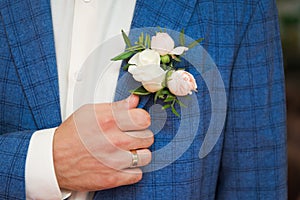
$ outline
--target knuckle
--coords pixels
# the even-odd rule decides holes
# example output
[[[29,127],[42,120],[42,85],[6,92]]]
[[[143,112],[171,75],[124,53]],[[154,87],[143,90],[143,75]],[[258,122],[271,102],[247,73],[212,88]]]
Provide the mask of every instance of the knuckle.
[[[105,117],[100,117],[102,118],[98,119],[99,128],[104,132],[110,130],[113,126],[114,128],[115,122],[115,121],[113,117],[109,116],[103,116]]]
[[[125,148],[131,144],[131,142],[129,140],[125,139],[122,137],[116,137],[112,142],[115,147],[118,147],[123,149],[124,148]]]

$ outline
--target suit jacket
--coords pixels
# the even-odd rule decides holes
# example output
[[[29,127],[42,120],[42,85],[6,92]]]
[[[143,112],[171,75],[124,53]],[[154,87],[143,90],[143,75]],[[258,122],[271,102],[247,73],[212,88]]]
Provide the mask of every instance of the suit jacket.
[[[197,78],[198,88],[197,99],[198,105],[191,105],[197,109],[178,118],[169,113],[152,112],[153,97],[144,98],[140,105],[151,112],[155,124],[162,120],[161,114],[167,116],[161,127],[152,126],[157,129],[154,145],[150,148],[154,152],[158,152],[172,142],[172,151],[154,159],[151,165],[154,169],[163,159],[168,160],[168,155],[176,154],[176,150],[181,151],[181,146],[186,141],[191,141],[186,149],[166,166],[156,170],[147,167],[142,181],[136,184],[103,191],[96,192],[94,199],[286,199],[286,155],[284,83],[280,38],[275,0],[216,1],[208,0],[159,0],[153,1],[137,0],[131,28],[152,27],[162,27],[177,31],[184,29],[185,34],[195,39],[202,37],[205,39],[201,44],[214,61],[224,82],[226,97],[226,120],[219,139],[209,154],[203,158],[199,158],[199,152],[209,126],[213,113],[208,89],[200,73],[187,62],[185,67]],[[32,133],[37,130],[58,126],[61,122],[57,71],[50,6],[50,0],[36,0],[8,1],[2,0],[0,4],[0,163],[0,199],[25,199],[25,189],[24,172],[27,150]],[[126,84],[119,84],[116,93],[116,100],[128,95]],[[186,135],[174,141],[179,128],[184,128]],[[179,126],[184,120],[184,127]],[[190,134],[195,131],[195,135]]]

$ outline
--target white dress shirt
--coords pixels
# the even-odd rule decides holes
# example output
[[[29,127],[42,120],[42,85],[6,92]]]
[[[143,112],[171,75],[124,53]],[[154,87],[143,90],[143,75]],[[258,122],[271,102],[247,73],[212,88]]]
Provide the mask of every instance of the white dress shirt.
[[[125,47],[124,43],[120,34],[121,29],[129,31],[136,1],[134,0],[51,0],[51,4],[56,53],[59,81],[59,87],[61,114],[63,121],[82,105],[89,103],[100,103],[113,101],[120,66],[120,62],[111,62],[110,59],[123,51]],[[26,164],[25,178],[26,184],[26,195],[27,199],[60,199],[64,198],[64,194],[60,191],[55,174],[52,152],[52,142],[55,128],[50,129],[41,130],[34,133],[30,142]],[[72,192],[71,199],[88,199],[88,194],[86,193]]]

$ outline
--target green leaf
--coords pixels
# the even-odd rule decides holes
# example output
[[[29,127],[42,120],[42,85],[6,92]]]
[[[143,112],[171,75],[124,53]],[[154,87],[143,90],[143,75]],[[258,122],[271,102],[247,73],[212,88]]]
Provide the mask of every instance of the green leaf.
[[[130,90],[131,93],[134,94],[143,96],[151,94],[150,92],[146,90],[143,86],[140,86],[140,87],[133,90]]]
[[[173,70],[169,70],[166,74],[166,79],[168,80],[171,76],[174,71]]]
[[[150,36],[151,35],[147,34],[146,35],[144,46],[147,48],[150,48],[151,46],[151,41]]]
[[[187,48],[191,49],[192,48],[194,47],[202,41],[204,40],[204,38],[200,38],[194,41],[190,44],[189,44]]]
[[[159,97],[160,96],[163,89],[160,90],[155,93],[154,100],[155,103]]]
[[[167,70],[168,66],[166,64],[162,63],[161,66],[161,67],[163,70]]]
[[[166,97],[162,94],[158,96],[158,98],[164,100],[165,98]]]
[[[121,30],[124,41],[127,46],[129,47],[133,46],[131,44],[131,42],[126,33],[122,30]]]
[[[132,46],[128,48],[126,48],[126,51],[136,51],[143,50],[146,48],[144,46],[140,45],[134,45],[136,46]]]
[[[170,90],[163,90],[162,89],[161,94],[166,95],[173,95],[168,91]]]
[[[175,97],[171,96],[168,96],[164,101],[165,103],[170,102],[174,102],[175,101]]]
[[[142,32],[139,37],[138,40],[138,44],[143,45],[144,43],[144,33]]]
[[[172,57],[175,61],[180,62],[182,61],[177,57],[173,55]]]
[[[124,60],[129,58],[136,52],[132,51],[126,51],[113,58],[110,60],[113,61]]]
[[[165,110],[168,108],[172,107],[171,106],[170,104],[167,104],[163,106],[162,109]]]
[[[166,92],[168,89],[164,87],[165,88],[163,88],[156,92],[154,98],[154,102],[158,101],[156,100],[159,99],[164,99],[165,90]]]
[[[171,107],[173,114],[174,114],[178,117],[180,117],[179,113],[177,112],[174,106],[175,105],[171,105]]]
[[[127,63],[129,64],[124,65],[122,68],[124,71],[127,71],[129,67],[131,64]]]
[[[158,28],[160,33],[164,32],[163,31],[161,27],[159,26],[156,27]]]
[[[185,38],[184,29],[182,29],[182,31],[180,33],[180,45],[183,46],[185,45]]]
[[[181,101],[177,99],[176,102],[182,107],[187,108],[187,106],[181,102]]]

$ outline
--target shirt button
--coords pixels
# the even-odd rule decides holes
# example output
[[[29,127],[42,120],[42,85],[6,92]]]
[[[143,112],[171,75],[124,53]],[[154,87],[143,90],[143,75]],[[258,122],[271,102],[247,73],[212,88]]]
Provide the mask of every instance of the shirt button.
[[[74,76],[75,80],[79,82],[83,80],[83,79],[81,71],[78,71],[74,73]]]
[[[92,0],[82,0],[86,3],[88,3]]]

